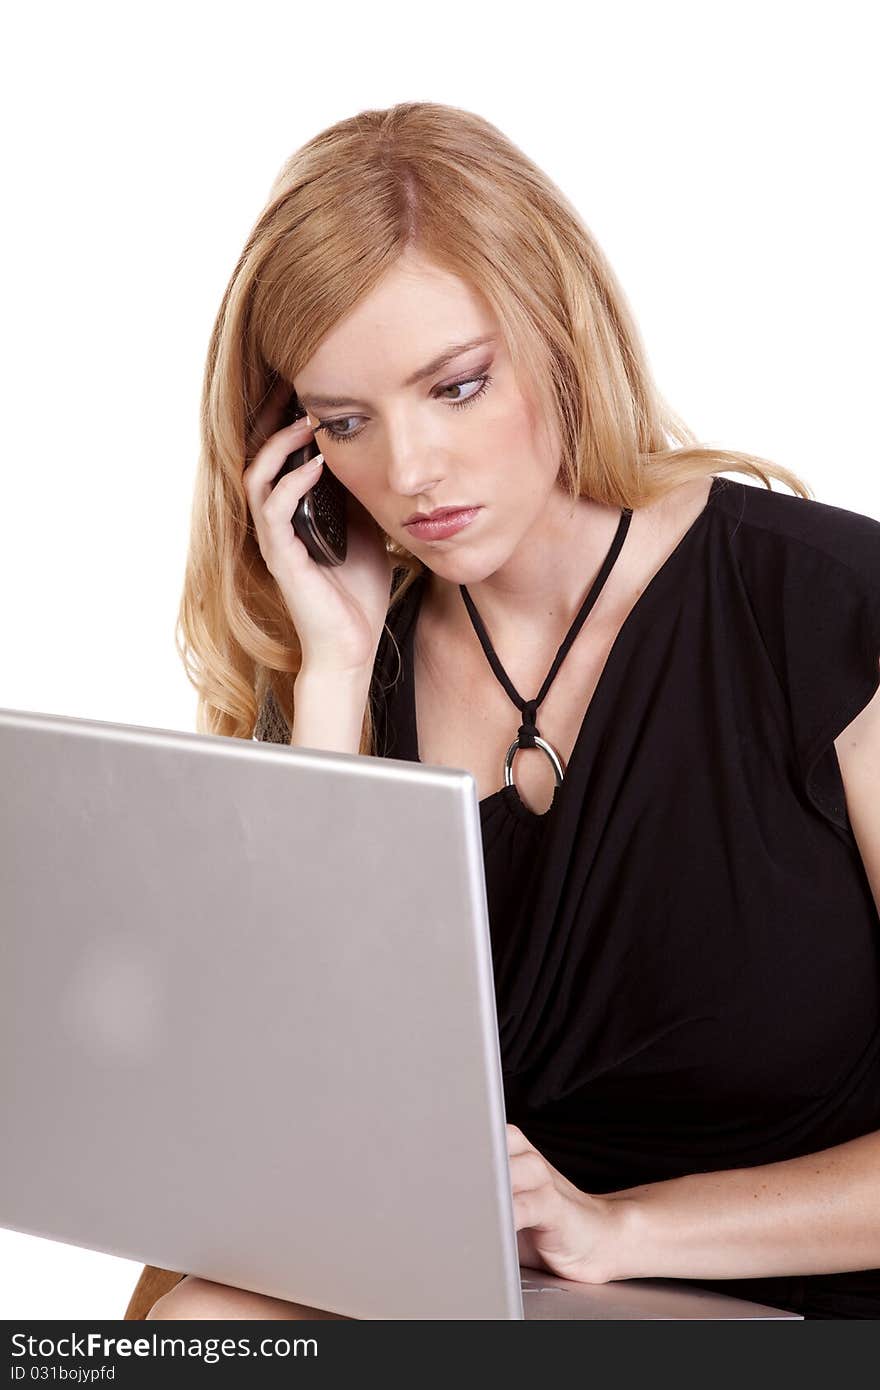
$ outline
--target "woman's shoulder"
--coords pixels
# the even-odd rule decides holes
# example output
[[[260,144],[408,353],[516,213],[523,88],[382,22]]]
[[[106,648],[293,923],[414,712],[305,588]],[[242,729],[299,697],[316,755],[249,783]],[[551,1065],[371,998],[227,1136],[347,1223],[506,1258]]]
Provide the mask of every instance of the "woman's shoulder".
[[[861,512],[825,501],[770,489],[758,484],[725,478],[716,498],[718,508],[734,521],[729,536],[740,548],[771,559],[788,557],[791,563],[822,568],[840,566],[856,572],[866,580],[880,586],[880,520]]]
[[[768,651],[789,667],[800,661],[813,680],[821,680],[824,662],[876,665],[880,651],[880,522],[872,516],[834,504],[732,480],[717,495],[718,506],[726,516],[725,549],[728,566],[763,635]]]
[[[760,635],[760,649],[772,666],[786,698],[796,756],[805,789],[814,806],[846,835],[850,835],[839,768],[833,742],[872,697],[880,680],[880,522],[867,514],[817,500],[736,482],[718,492],[717,501],[730,522],[724,531],[730,584],[723,586],[725,614],[733,612],[733,595],[743,597],[747,624],[754,624]]]

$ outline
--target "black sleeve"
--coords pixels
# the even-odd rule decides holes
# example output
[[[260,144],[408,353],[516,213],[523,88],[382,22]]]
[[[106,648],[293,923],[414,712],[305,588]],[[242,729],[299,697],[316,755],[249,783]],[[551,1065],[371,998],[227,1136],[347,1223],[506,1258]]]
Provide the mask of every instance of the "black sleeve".
[[[776,543],[764,544],[759,607],[766,642],[788,700],[795,759],[804,792],[816,809],[834,824],[850,834],[844,791],[834,740],[868,703],[880,685],[880,520],[808,499],[786,498],[786,534],[774,538]]]

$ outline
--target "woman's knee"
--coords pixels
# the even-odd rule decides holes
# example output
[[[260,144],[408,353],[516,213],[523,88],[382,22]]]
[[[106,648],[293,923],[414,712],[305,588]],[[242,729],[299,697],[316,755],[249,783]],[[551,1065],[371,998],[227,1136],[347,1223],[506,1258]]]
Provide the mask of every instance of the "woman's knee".
[[[147,1313],[146,1320],[276,1319],[281,1320],[339,1319],[348,1320],[342,1315],[223,1284],[192,1275],[186,1275],[177,1285],[159,1298]]]

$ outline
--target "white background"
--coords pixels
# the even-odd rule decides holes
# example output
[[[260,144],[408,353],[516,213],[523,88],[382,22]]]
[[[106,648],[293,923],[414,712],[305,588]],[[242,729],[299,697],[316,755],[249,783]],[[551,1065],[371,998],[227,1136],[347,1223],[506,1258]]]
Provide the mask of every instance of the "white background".
[[[93,4],[17,6],[7,19],[0,98],[4,129],[3,334],[2,642],[0,706],[176,729],[194,729],[195,699],[173,646],[197,453],[198,405],[208,334],[241,246],[286,155],[319,130],[359,110],[413,99],[445,102],[481,113],[521,146],[573,200],[607,252],[634,309],[660,389],[704,443],[752,451],[791,467],[822,501],[878,516],[877,333],[876,48],[868,41],[872,7],[859,3],[684,3],[411,5],[185,4],[135,7]],[[141,1263],[0,1229],[0,1318],[121,1317]]]

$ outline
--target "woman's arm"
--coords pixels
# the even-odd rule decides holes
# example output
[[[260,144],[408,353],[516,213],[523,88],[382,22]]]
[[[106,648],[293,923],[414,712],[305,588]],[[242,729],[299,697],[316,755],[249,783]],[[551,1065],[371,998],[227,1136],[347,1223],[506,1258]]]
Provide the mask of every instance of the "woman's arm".
[[[880,1267],[880,1135],[880,1130],[820,1152],[758,1167],[689,1175],[606,1195],[613,1232],[601,1259],[608,1278],[657,1277],[720,1279],[831,1273]]]

